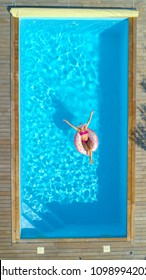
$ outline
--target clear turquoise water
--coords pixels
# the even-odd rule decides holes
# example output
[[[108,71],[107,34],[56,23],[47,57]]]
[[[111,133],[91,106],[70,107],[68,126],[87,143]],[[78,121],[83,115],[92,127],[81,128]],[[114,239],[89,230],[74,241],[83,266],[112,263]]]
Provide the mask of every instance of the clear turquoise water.
[[[113,19],[101,20],[60,20],[20,19],[20,28],[19,56],[20,64],[20,88],[19,92],[20,118],[20,203],[21,222],[20,233],[21,238],[76,237],[125,237],[127,233],[127,169],[128,117],[128,19],[117,20]],[[62,119],[67,119],[76,126],[87,121],[91,110],[95,111],[90,127],[97,133],[99,140],[99,149],[93,154],[94,164],[89,165],[89,158],[78,153],[74,146],[74,137],[75,131],[64,123]]]

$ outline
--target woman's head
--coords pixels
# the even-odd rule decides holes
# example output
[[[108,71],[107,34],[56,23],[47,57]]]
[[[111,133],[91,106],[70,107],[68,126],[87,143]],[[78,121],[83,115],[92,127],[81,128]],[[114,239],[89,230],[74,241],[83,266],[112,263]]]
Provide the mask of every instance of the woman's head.
[[[79,131],[85,131],[87,129],[87,125],[85,124],[83,124],[77,128],[79,128]]]

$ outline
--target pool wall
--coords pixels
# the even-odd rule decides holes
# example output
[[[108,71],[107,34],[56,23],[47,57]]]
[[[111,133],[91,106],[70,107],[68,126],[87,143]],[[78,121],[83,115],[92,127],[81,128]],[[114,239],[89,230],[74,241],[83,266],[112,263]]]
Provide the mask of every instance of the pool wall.
[[[127,81],[128,73],[128,34],[129,30],[128,23],[128,19],[126,19],[101,34],[101,47],[102,45],[100,56],[101,58],[99,78],[101,82],[102,94],[104,102],[100,122],[102,124],[108,124],[106,125],[102,125],[102,138],[101,140],[102,144],[100,148],[101,160],[99,166],[100,172],[99,185],[101,185],[105,194],[103,200],[106,206],[109,204],[108,212],[111,211],[111,216],[115,214],[115,219],[118,219],[118,216],[121,217],[121,235],[126,237],[127,231],[126,225],[127,223],[127,210],[128,172],[128,98],[128,85]],[[110,176],[105,176],[108,172],[110,167]],[[116,46],[117,40],[119,41],[118,50]],[[116,205],[116,212],[114,209],[114,205]],[[118,176],[114,175],[118,173]]]
[[[12,178],[13,209],[12,207],[13,215],[13,221],[12,225],[13,241],[14,243],[20,239],[20,235],[19,204],[19,171],[18,173],[19,167],[19,139],[18,118],[19,114],[18,109],[18,29],[19,23],[17,19],[12,19],[13,32],[12,41],[12,49],[13,53],[12,68],[12,123]],[[129,49],[130,47],[129,58],[129,116],[129,131],[131,131],[131,127],[133,127],[134,119],[134,107],[135,103],[133,98],[134,94],[133,83],[133,56],[134,48],[133,50],[134,30],[134,26],[135,22],[134,19],[129,19],[130,25],[129,31],[130,33]],[[131,226],[134,203],[133,204],[134,193],[133,189],[134,183],[132,180],[134,169],[132,163],[134,156],[134,148],[131,142],[129,144],[128,159],[129,157],[128,168],[128,236],[126,240],[130,239],[132,236],[132,231]]]

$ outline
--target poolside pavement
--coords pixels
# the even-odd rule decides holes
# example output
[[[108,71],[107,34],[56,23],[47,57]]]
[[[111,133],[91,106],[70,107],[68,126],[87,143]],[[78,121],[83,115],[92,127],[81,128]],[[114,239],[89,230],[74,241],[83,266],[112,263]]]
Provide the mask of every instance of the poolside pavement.
[[[39,259],[128,259],[146,259],[146,138],[146,50],[146,0],[140,1],[133,1],[129,0],[125,1],[113,0],[109,1],[105,0],[66,0],[49,0],[51,1],[44,0],[40,1],[36,0],[19,0],[14,1],[0,0],[0,259],[38,259],[37,250],[38,243],[34,241],[27,243],[24,242],[16,244],[12,243],[12,226],[11,173],[11,18],[8,9],[13,4],[17,6],[32,6],[69,7],[99,7],[106,8],[110,7],[117,8],[139,8],[140,14],[137,20],[136,61],[136,84],[135,82],[136,92],[135,100],[136,108],[136,124],[134,137],[136,150],[135,159],[135,183],[134,222],[133,220],[134,232],[134,236],[133,240],[120,242],[116,241],[100,241],[95,239],[91,241],[87,239],[50,240],[43,244],[45,247],[45,255],[39,255]],[[110,245],[111,249],[107,254],[103,252],[103,245]]]

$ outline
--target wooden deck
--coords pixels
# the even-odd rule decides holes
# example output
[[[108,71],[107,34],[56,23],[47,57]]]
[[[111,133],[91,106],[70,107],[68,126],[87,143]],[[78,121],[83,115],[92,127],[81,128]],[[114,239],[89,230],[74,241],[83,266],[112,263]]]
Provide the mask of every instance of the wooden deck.
[[[11,2],[6,0],[2,4],[0,8],[0,71],[1,75],[0,84],[0,93],[1,97],[0,108],[0,258],[3,259],[146,259],[146,153],[145,149],[135,145],[133,142],[129,141],[129,145],[131,150],[129,154],[132,162],[130,169],[131,178],[129,177],[132,186],[129,193],[130,207],[129,215],[132,217],[131,221],[132,225],[129,229],[129,240],[83,239],[48,239],[47,242],[34,240],[22,241],[17,243],[13,243],[14,240],[18,240],[18,232],[12,231],[12,228],[18,228],[15,224],[18,222],[14,220],[12,225],[12,216],[17,209],[17,202],[12,213],[12,205],[14,202],[13,198],[19,196],[12,187],[15,183],[11,171],[17,172],[15,165],[11,160],[13,158],[18,159],[14,156],[12,147],[16,145],[15,137],[11,133],[11,128],[14,124],[14,110],[16,118],[16,107],[15,97],[12,93],[13,85],[13,78],[11,86],[11,77],[17,79],[17,72],[11,71],[14,61],[10,59],[15,54],[11,55],[11,42],[14,43],[11,39],[12,33],[12,24],[10,15],[7,10],[7,6]],[[137,33],[136,44],[129,46],[133,49],[130,60],[132,64],[136,63],[137,56],[137,65],[136,71],[130,72],[130,78],[133,86],[129,90],[131,96],[132,103],[130,107],[130,129],[141,121],[141,115],[137,109],[136,119],[133,117],[136,106],[146,104],[146,99],[145,88],[139,85],[146,75],[146,24],[145,20],[146,14],[146,1],[135,1],[135,7],[141,9],[140,15],[137,21]],[[35,1],[37,6],[39,4],[43,6],[52,6],[66,6],[70,3],[71,6],[80,6],[109,7],[109,1],[84,1],[80,0],[64,1],[63,0],[53,1],[41,0],[43,1]],[[21,6],[26,5],[34,5],[34,1],[18,0],[16,4]],[[45,255],[37,255],[37,247],[45,246]],[[120,0],[115,1],[110,1],[110,7],[121,7]],[[111,253],[103,253],[103,245],[111,245]],[[122,7],[131,7],[131,0],[123,2]],[[132,30],[131,36],[135,37],[135,27]],[[55,5],[50,3],[55,1]],[[133,27],[134,22],[131,23]],[[137,55],[135,55],[135,48]]]

